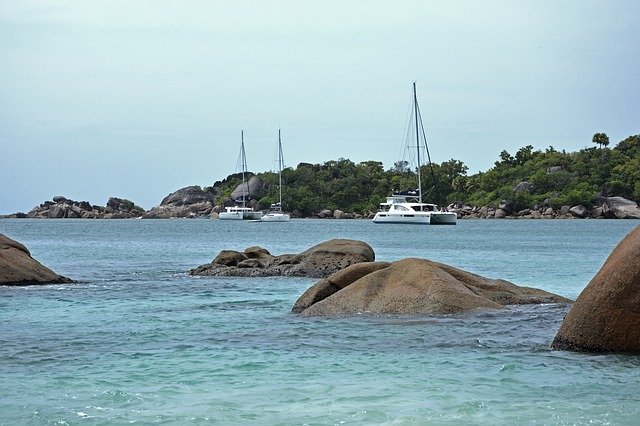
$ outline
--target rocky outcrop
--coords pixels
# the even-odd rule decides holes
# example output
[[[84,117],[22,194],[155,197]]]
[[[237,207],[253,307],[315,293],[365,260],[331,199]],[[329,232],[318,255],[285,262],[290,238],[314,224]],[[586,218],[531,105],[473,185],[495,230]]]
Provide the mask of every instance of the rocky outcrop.
[[[350,265],[362,262],[372,262],[375,258],[373,250],[368,244],[360,241],[340,239],[334,239],[314,246],[299,254],[271,255],[266,249],[258,247],[251,247],[242,252],[230,250],[222,250],[212,262],[191,270],[190,275],[221,276],[290,276],[320,278],[326,277]]]
[[[35,207],[25,215],[29,218],[48,218],[59,219],[63,218],[74,219],[79,218],[88,219],[103,218],[107,219],[111,218],[115,219],[132,218],[140,217],[144,213],[144,209],[125,199],[112,197],[107,202],[106,207],[92,205],[85,201],[75,201],[62,196],[55,196],[51,201],[47,201]],[[24,217],[16,213],[10,217]]]
[[[217,188],[207,188],[203,189],[199,186],[189,186],[178,190],[170,194],[162,200],[159,206],[154,207],[142,216],[143,219],[189,218],[193,218],[197,217],[210,215],[213,211],[217,194]]]
[[[266,195],[267,192],[265,182],[257,176],[252,176],[248,181],[243,184],[238,185],[231,194],[230,197],[233,200],[237,200],[242,199],[243,195],[245,196],[247,200],[253,199],[254,200],[258,200]]]
[[[583,205],[564,205],[554,209],[551,205],[553,200],[549,199],[540,205],[536,205],[531,208],[524,209],[516,211],[511,208],[511,204],[506,200],[501,202],[498,208],[487,206],[480,207],[463,205],[462,203],[453,203],[448,206],[448,210],[457,213],[459,219],[493,218],[500,219],[504,218],[509,219],[523,218],[528,219],[583,219],[587,218],[598,219],[640,219],[640,208],[636,202],[620,197],[598,197],[595,201],[595,206],[587,207]]]
[[[552,344],[555,349],[590,352],[621,352],[640,353],[640,225],[625,237],[613,251],[599,271],[579,296],[566,316]]]
[[[602,215],[607,218],[632,219],[640,219],[640,210],[636,202],[620,197],[599,197],[596,201],[597,205],[600,205],[602,209]]]
[[[485,278],[447,265],[423,259],[410,258],[391,263],[376,262],[353,265],[318,282],[304,293],[295,304],[292,311],[305,316],[330,316],[364,314],[451,314],[480,309],[501,309],[508,305],[543,303],[571,303],[568,299],[541,290],[518,286],[506,281]]]
[[[24,285],[45,284],[70,283],[74,281],[59,275],[32,258],[30,252],[24,245],[1,234],[0,235],[0,285],[17,286]]]

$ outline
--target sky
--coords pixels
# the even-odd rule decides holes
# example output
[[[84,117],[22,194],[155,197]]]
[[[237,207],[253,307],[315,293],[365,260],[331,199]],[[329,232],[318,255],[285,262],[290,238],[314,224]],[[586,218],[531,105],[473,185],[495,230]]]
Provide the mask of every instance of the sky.
[[[412,82],[417,81],[419,102],[433,162],[456,158],[466,163],[471,174],[491,167],[503,149],[513,153],[525,145],[571,151],[591,146],[592,134],[605,131],[613,144],[640,131],[640,1],[563,0],[413,1],[202,1],[0,0],[0,215],[25,211],[57,195],[104,206],[110,196],[127,198],[148,210],[178,188],[193,185],[208,186],[236,171],[241,133],[244,129],[248,168],[255,172],[274,170],[277,129],[281,128],[286,166],[347,158],[355,162],[379,160],[388,168],[401,158]]]

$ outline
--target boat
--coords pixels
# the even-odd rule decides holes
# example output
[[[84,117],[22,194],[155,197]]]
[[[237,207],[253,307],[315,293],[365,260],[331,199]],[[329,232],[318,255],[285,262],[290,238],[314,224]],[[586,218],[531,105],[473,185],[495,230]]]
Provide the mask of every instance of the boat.
[[[278,133],[278,173],[279,183],[278,187],[279,197],[279,201],[271,205],[269,209],[260,219],[263,222],[288,222],[290,219],[290,215],[282,211],[282,168],[284,163],[283,158],[281,138],[281,131],[279,128]]]
[[[244,146],[244,132],[241,130],[241,148],[239,158],[239,163],[241,164],[242,172],[242,198],[235,200],[236,205],[234,206],[225,207],[225,211],[219,213],[219,220],[260,220],[262,216],[262,212],[253,210],[252,208],[246,206],[247,190],[247,185],[245,181],[245,175],[247,171],[245,147]]]
[[[383,202],[372,220],[375,223],[423,224],[428,225],[455,225],[457,220],[457,214],[440,208],[435,204],[427,203],[423,202],[422,193],[420,151],[421,151],[420,130],[422,130],[422,138],[428,157],[429,154],[417,100],[416,85],[414,81],[413,86],[413,115],[415,119],[416,147],[417,151],[417,178],[418,189],[411,191],[394,193]]]

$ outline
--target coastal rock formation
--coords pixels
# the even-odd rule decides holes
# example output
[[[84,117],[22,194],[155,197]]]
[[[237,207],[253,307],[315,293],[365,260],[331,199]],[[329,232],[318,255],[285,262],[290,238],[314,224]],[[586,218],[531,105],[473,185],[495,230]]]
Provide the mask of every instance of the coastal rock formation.
[[[217,193],[217,189],[212,187],[203,189],[199,186],[189,186],[178,190],[170,194],[162,200],[159,206],[154,207],[141,216],[145,219],[187,218],[210,215],[215,205],[215,200]]]
[[[631,219],[640,219],[640,210],[636,202],[620,197],[601,197],[596,201],[602,208],[602,213],[604,217],[608,218]]]
[[[32,258],[30,252],[24,245],[1,234],[0,235],[0,285],[8,285],[12,286],[42,284],[70,283],[74,281],[59,275]]]
[[[537,289],[517,286],[507,281],[484,278],[447,265],[423,259],[410,258],[390,263],[380,262],[353,265],[318,282],[304,293],[295,304],[292,311],[305,316],[328,316],[365,314],[451,314],[480,309],[501,309],[507,305],[543,303],[571,303],[566,298]]]
[[[233,191],[229,197],[233,200],[242,199],[243,195],[245,196],[247,200],[252,199],[257,200],[265,196],[267,192],[265,182],[257,176],[252,176],[248,181],[243,184],[238,185]]]
[[[144,209],[125,199],[112,197],[107,201],[106,207],[92,205],[85,201],[75,201],[62,196],[55,196],[51,201],[47,201],[35,207],[25,215],[17,213],[9,217],[46,218],[52,218],[56,219],[65,218],[81,218],[85,219],[104,218],[112,218],[116,219],[140,217],[144,213]]]
[[[554,209],[551,205],[553,200],[548,198],[542,205],[536,205],[530,208],[514,211],[508,201],[502,201],[497,209],[491,206],[473,207],[454,202],[447,207],[449,211],[457,213],[459,219],[494,218],[499,219],[503,218],[510,219],[520,218],[529,219],[583,219],[587,218],[598,219],[640,219],[640,208],[636,202],[620,197],[597,197],[594,206],[588,207],[581,205],[564,205]]]
[[[368,244],[360,241],[341,239],[335,239],[318,244],[299,254],[271,255],[266,249],[258,247],[251,247],[242,252],[230,250],[222,250],[212,262],[198,267],[190,271],[190,275],[221,276],[290,276],[320,278],[326,277],[350,265],[362,262],[372,262],[375,258],[373,250]]]
[[[555,349],[591,352],[623,352],[640,353],[640,225],[625,237],[615,248],[599,271],[579,296],[566,316],[552,344]]]

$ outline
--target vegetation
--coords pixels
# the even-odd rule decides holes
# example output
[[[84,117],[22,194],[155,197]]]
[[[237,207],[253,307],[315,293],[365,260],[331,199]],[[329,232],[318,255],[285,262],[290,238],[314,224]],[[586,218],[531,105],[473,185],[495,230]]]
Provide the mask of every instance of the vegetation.
[[[592,205],[598,196],[621,196],[636,201],[640,200],[640,135],[631,136],[618,143],[614,148],[608,148],[609,140],[605,133],[596,133],[592,141],[600,146],[573,152],[558,151],[551,146],[543,151],[534,149],[530,144],[512,154],[503,150],[493,167],[484,172],[468,175],[468,168],[462,161],[453,159],[437,164],[422,166],[422,187],[424,199],[444,206],[454,202],[480,206],[498,206],[501,201],[509,200],[515,211],[536,206]],[[366,161],[357,164],[347,159],[342,158],[319,164],[300,163],[296,168],[283,169],[283,200],[285,211],[297,211],[303,215],[310,215],[324,209],[338,209],[350,212],[365,213],[376,210],[379,203],[392,192],[416,189],[417,183],[416,175],[406,162],[398,161],[387,171],[379,161]],[[268,184],[268,194],[258,202],[262,209],[277,200],[277,173],[265,172],[257,175]],[[229,194],[237,179],[232,178],[216,183],[222,194]]]

